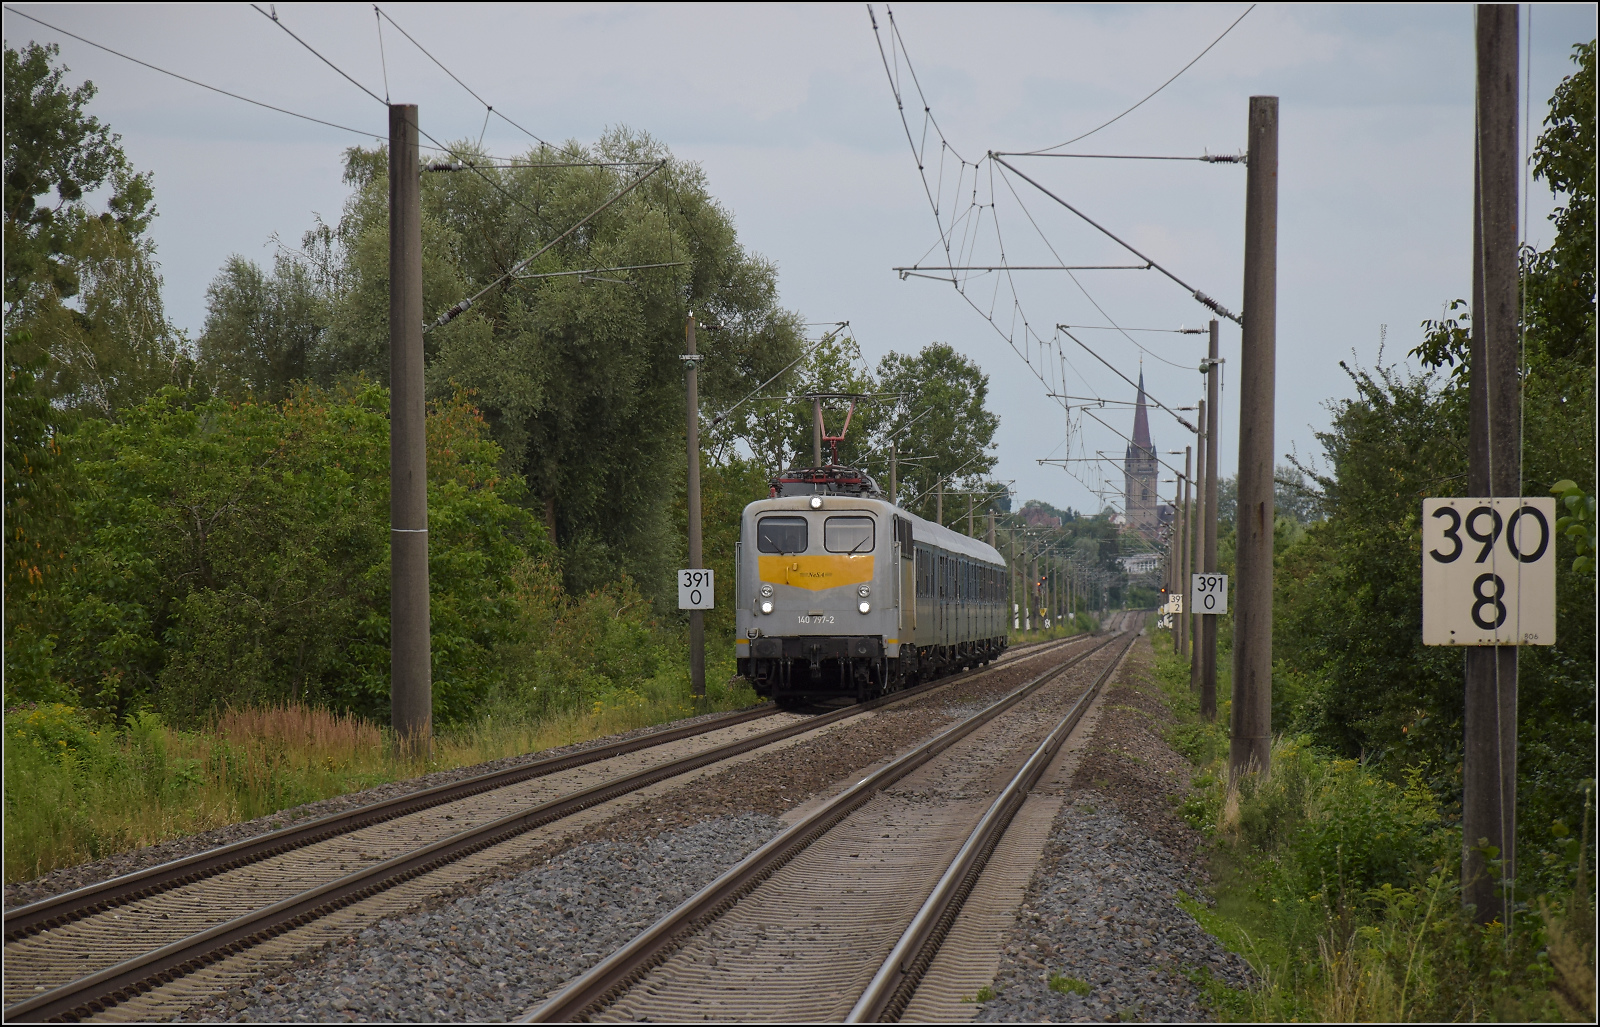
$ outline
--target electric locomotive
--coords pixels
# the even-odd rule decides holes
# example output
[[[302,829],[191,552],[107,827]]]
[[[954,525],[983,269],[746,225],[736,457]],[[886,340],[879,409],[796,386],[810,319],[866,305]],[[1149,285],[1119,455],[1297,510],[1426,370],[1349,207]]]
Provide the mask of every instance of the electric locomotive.
[[[841,696],[862,700],[921,681],[984,664],[1001,654],[1007,643],[1009,578],[1004,560],[993,546],[914,515],[888,502],[870,476],[853,468],[832,465],[787,471],[771,482],[771,495],[744,508],[736,555],[737,667],[758,693],[786,706]]]

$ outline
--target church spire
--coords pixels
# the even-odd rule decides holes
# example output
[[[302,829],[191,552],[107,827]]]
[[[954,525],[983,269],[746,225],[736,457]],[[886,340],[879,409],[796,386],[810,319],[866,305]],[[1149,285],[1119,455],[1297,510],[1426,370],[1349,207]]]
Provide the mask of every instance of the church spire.
[[[1143,381],[1143,375],[1141,370],[1139,379],[1133,436],[1132,440],[1135,447],[1139,447],[1147,451],[1153,449],[1150,433]]]

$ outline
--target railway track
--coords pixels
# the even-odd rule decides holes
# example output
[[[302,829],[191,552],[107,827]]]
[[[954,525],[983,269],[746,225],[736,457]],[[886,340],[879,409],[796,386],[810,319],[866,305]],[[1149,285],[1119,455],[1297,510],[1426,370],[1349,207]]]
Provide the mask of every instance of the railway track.
[[[767,706],[530,763],[337,814],[6,911],[5,1020],[19,1022],[86,1018],[249,949],[316,924],[333,913],[396,889],[414,896],[417,881],[526,833],[700,769],[965,681],[1080,644],[1083,635],[1015,650],[993,665],[820,715],[787,714]],[[768,717],[787,721],[765,731]]]
[[[1136,624],[1036,676],[1001,699],[874,771],[807,815],[527,1015],[523,1022],[595,1020],[893,1020],[906,1008],[1016,811],[1136,638]],[[1047,688],[1072,670],[1084,687]]]

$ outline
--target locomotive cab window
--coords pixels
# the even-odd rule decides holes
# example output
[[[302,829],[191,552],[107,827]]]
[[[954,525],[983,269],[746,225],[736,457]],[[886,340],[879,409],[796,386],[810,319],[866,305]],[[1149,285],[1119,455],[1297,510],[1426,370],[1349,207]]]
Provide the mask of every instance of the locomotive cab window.
[[[759,519],[757,523],[757,547],[760,552],[786,555],[804,552],[808,546],[808,525],[805,517],[789,516],[770,516]]]
[[[824,524],[824,546],[827,551],[837,553],[867,553],[872,551],[875,545],[875,529],[873,517],[828,517]]]

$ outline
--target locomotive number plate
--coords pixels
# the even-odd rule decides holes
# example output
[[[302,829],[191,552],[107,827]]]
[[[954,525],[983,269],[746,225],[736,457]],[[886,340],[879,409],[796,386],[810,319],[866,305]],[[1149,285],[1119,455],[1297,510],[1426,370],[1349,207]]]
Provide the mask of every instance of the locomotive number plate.
[[[798,623],[804,625],[811,625],[815,624],[828,625],[835,623],[835,617],[832,615],[805,615],[803,614],[798,616]]]

